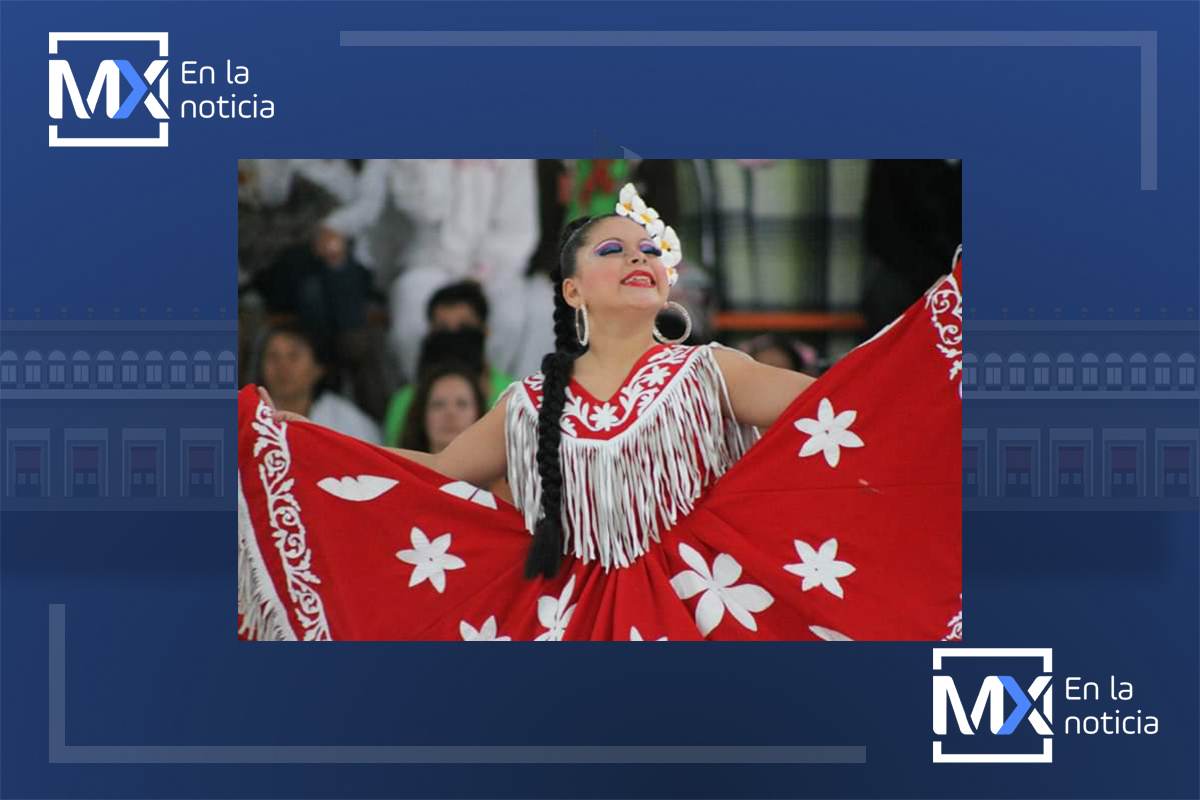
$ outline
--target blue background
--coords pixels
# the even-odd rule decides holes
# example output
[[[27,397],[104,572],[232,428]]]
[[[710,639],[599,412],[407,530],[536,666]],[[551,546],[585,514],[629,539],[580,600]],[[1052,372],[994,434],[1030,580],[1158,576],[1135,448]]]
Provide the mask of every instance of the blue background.
[[[969,164],[963,223],[973,247],[967,306],[1180,307],[1198,300],[1198,4],[1190,2],[584,3],[6,3],[1,4],[0,303],[21,309],[174,307],[235,308],[233,167],[236,157],[590,156],[596,131],[642,156],[961,157]],[[5,797],[725,797],[1198,797],[1199,554],[1196,511],[965,513],[964,573],[971,647],[1054,647],[1056,750],[1053,765],[935,765],[930,763],[929,644],[619,647],[501,648],[482,660],[448,644],[369,644],[298,650],[235,645],[232,634],[234,510],[216,512],[1,512],[0,555],[0,793]],[[47,763],[47,607],[67,604],[67,744],[866,744],[867,764],[788,766],[75,765]],[[1139,191],[1139,56],[1135,48],[338,48],[338,30],[461,29],[1134,30],[1158,31],[1158,190]],[[171,143],[167,149],[47,148],[44,71],[48,30],[170,31]],[[1109,674],[1135,685],[1135,707],[1161,720],[1157,736],[1062,736],[1064,715],[1127,709],[1117,702],[1067,703],[1060,694],[1067,675],[1106,684]],[[273,120],[178,119],[179,103],[250,91],[276,104]],[[223,69],[226,58],[251,70],[246,87],[180,85],[177,65],[186,59]],[[131,59],[140,70],[154,53],[143,46]]]

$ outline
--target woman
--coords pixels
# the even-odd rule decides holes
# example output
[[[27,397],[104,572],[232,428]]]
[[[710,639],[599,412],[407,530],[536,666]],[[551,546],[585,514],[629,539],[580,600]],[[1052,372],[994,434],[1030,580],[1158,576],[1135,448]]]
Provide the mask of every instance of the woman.
[[[961,613],[960,496],[957,456],[961,425],[957,370],[937,344],[960,337],[961,299],[957,284],[931,290],[932,307],[916,306],[819,380],[761,364],[725,347],[654,343],[654,318],[666,303],[678,255],[677,239],[627,186],[615,215],[577,220],[566,229],[555,279],[555,351],[544,358],[542,371],[512,386],[498,405],[438,454],[354,448],[273,408],[246,390],[241,395],[241,608],[246,614],[242,630],[262,638],[536,639],[939,639],[955,635],[951,620]],[[517,512],[474,488],[508,475]],[[336,533],[357,519],[368,535],[340,541]],[[329,533],[305,526],[305,519],[332,520]],[[311,465],[339,463],[354,476]],[[759,428],[767,433],[747,456]]]
[[[301,418],[306,417],[315,423],[373,444],[381,442],[380,430],[371,419],[348,399],[325,388],[326,367],[312,338],[302,326],[296,323],[277,325],[265,334],[261,347],[260,382],[283,410]]]
[[[477,372],[473,367],[458,363],[447,363],[434,366],[426,370],[415,388],[413,402],[408,411],[401,443],[407,450],[433,454],[441,453],[449,444],[482,416],[487,407]],[[501,478],[487,486],[488,491],[509,503],[513,501],[505,480]]]
[[[455,363],[446,363],[429,368],[415,387],[413,402],[408,411],[401,443],[405,449],[435,454],[440,453],[460,434],[481,417],[485,409],[485,403],[478,377],[472,369]]]

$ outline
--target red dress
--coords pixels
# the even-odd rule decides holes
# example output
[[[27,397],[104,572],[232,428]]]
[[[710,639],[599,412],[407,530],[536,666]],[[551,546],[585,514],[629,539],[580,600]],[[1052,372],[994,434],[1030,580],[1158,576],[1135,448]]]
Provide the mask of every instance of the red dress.
[[[535,447],[540,374],[510,386],[505,436],[515,509],[484,490],[437,474],[391,453],[309,423],[275,423],[251,386],[239,394],[239,636],[262,639],[637,640],[961,640],[961,258],[957,266],[901,317],[854,350],[799,396],[764,435],[733,420],[726,388],[711,347],[659,346],[645,352],[613,399],[595,399],[572,381],[561,425],[566,558],[555,579],[526,580],[522,573],[532,525],[540,513]]]

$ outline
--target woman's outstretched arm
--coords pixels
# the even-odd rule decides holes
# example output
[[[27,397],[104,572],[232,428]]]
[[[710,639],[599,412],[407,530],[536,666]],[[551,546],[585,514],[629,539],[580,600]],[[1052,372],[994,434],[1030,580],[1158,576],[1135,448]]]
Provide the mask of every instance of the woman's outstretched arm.
[[[721,370],[728,388],[735,418],[740,422],[764,429],[770,427],[803,390],[814,382],[814,378],[804,374],[763,364],[743,353],[725,348],[714,348],[713,353]]]

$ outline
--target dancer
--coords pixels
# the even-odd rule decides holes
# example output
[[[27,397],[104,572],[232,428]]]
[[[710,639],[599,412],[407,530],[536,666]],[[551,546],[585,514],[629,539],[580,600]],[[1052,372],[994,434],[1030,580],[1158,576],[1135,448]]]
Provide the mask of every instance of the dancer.
[[[689,347],[655,337],[654,317],[665,306],[679,259],[678,239],[627,185],[613,215],[577,220],[565,230],[555,282],[555,351],[545,357],[541,371],[510,387],[495,408],[437,455],[372,448],[278,411],[249,386],[239,396],[239,632],[253,638],[294,639],[638,640],[721,639],[940,639],[961,637],[960,431],[961,263],[920,302],[818,379],[764,365],[719,345]],[[507,474],[516,509],[477,488]]]

